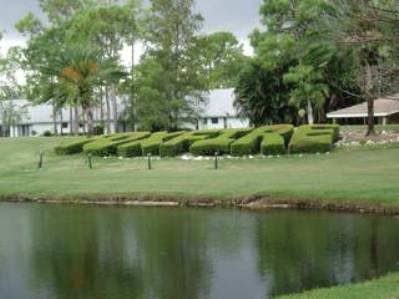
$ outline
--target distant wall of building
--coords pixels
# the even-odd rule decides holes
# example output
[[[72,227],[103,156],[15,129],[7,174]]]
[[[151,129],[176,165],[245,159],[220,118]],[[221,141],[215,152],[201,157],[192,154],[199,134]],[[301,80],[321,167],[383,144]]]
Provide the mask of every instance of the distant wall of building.
[[[250,123],[248,119],[244,119],[235,117],[208,117],[210,118],[206,118],[200,119],[199,124],[199,129],[218,129],[235,128],[239,129],[242,128],[246,128],[250,126]]]

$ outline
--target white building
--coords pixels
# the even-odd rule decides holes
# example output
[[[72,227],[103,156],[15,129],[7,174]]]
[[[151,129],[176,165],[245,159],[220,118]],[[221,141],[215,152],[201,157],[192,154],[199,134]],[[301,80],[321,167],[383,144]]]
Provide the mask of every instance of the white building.
[[[217,90],[212,90],[209,95],[209,99],[202,109],[201,116],[198,125],[198,129],[213,129],[236,128],[245,128],[250,126],[250,120],[245,118],[240,118],[237,111],[234,107],[234,101],[235,97],[234,93],[234,89],[219,89]]]
[[[198,126],[191,126],[192,129],[212,129],[235,128],[243,128],[251,126],[249,120],[238,117],[238,114],[234,107],[234,89],[220,89],[211,91],[209,95],[209,99],[205,104],[200,107],[200,118],[198,121]],[[11,128],[9,132],[5,132],[0,126],[0,136],[20,137],[29,136],[39,136],[47,132],[55,133],[53,113],[53,106],[45,104],[39,105],[34,105],[26,100],[12,100],[13,105],[23,109],[25,112],[20,122]],[[57,133],[69,134],[71,131],[71,113],[70,109],[63,109],[62,113],[57,113],[55,120]],[[105,112],[99,108],[94,110],[94,117],[95,123],[100,124],[101,112],[104,118]],[[119,103],[117,107],[118,111],[123,111],[123,104]],[[84,132],[83,124],[80,124],[80,132]],[[114,127],[112,119],[111,121],[111,127]]]

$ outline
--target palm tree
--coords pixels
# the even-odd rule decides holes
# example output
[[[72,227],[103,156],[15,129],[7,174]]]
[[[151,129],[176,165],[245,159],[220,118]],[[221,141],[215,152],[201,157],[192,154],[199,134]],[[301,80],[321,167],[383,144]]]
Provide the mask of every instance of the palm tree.
[[[95,89],[100,87],[106,83],[118,83],[125,75],[125,74],[116,59],[105,59],[101,51],[85,46],[77,46],[76,45],[65,48],[47,71],[49,76],[54,78],[51,90],[51,97],[57,102],[62,104],[69,103],[75,108],[75,134],[77,131],[78,107],[81,107],[83,112],[86,117],[88,133],[92,134],[94,130],[93,107],[95,103],[94,94]]]

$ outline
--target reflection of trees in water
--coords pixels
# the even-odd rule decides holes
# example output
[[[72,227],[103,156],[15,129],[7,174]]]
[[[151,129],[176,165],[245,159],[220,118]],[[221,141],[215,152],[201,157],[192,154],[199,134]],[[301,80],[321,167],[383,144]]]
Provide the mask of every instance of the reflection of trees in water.
[[[78,208],[53,207],[36,209],[33,214],[31,225],[32,229],[32,258],[32,280],[37,285],[53,289],[54,297],[61,298],[132,298],[139,298],[143,291],[140,269],[133,267],[131,261],[126,260],[129,256],[123,251],[127,248],[124,245],[127,237],[124,233],[124,217],[120,217],[115,210],[84,209]],[[101,239],[104,235],[109,237],[105,240]],[[126,269],[126,265],[130,265],[130,269]]]
[[[55,297],[62,298],[203,298],[209,289],[210,277],[209,263],[207,259],[207,223],[205,219],[189,212],[149,210],[144,209],[134,210],[51,207],[35,209],[31,224],[32,229],[33,249],[31,258],[32,280],[35,285],[52,289]]]
[[[140,260],[145,289],[151,290],[150,298],[203,298],[208,292],[211,279],[210,276],[210,265],[207,254],[207,237],[208,233],[207,226],[207,217],[201,213],[194,213],[189,210],[185,211],[181,210],[166,210],[160,213],[160,210],[149,210],[134,217],[134,228],[140,251]]]
[[[303,214],[293,212],[272,214],[267,217],[259,217],[256,226],[256,245],[258,253],[258,268],[260,273],[270,284],[269,294],[276,294],[289,293],[311,288],[335,285],[341,283],[370,278],[378,274],[382,274],[395,269],[394,264],[399,258],[399,237],[397,233],[399,227],[399,223],[389,218],[376,217],[372,222],[368,216],[320,214]],[[383,246],[386,247],[384,251],[377,250]]]

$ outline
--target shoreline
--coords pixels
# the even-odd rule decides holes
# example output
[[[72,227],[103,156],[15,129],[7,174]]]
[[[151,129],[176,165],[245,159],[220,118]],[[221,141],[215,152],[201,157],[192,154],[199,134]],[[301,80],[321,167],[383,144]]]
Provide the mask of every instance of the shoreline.
[[[265,195],[258,195],[225,199],[213,197],[195,197],[147,195],[143,196],[133,195],[110,196],[102,195],[82,195],[58,197],[44,196],[14,195],[10,195],[4,196],[0,195],[0,202],[15,203],[32,203],[62,205],[106,206],[133,207],[156,207],[160,208],[164,207],[187,208],[233,208],[245,210],[259,211],[276,210],[307,210],[331,212],[338,212],[360,214],[369,214],[393,216],[399,216],[399,206],[389,206],[367,202],[353,202],[316,199],[293,198],[283,197],[279,198]]]

